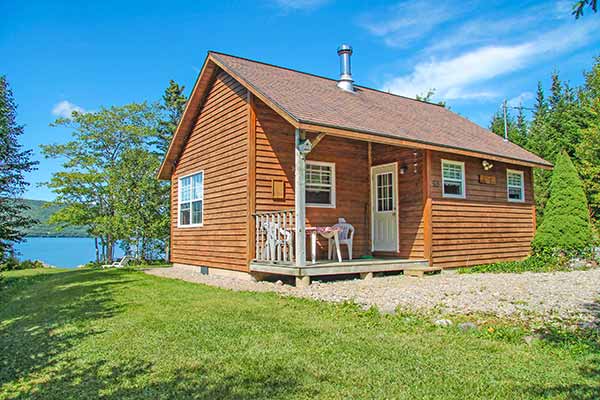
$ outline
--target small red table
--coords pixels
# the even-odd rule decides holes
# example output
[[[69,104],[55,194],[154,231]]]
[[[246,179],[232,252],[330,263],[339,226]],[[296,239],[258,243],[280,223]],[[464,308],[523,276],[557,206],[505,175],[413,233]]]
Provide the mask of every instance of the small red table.
[[[332,226],[324,226],[320,227],[306,227],[306,233],[311,235],[311,248],[312,264],[316,264],[316,257],[317,233],[327,239],[333,238],[335,243],[337,255],[339,262],[342,262],[342,260],[339,242],[339,233],[341,230],[341,228]]]

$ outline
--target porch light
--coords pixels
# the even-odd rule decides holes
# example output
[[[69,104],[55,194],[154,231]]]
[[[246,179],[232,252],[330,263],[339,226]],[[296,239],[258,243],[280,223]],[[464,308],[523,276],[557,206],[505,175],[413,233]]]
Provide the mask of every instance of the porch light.
[[[487,171],[493,168],[493,163],[487,160],[483,160],[482,162],[482,166],[485,171]]]
[[[407,171],[407,166],[408,165],[405,164],[401,165],[399,171],[401,175],[404,175]]]

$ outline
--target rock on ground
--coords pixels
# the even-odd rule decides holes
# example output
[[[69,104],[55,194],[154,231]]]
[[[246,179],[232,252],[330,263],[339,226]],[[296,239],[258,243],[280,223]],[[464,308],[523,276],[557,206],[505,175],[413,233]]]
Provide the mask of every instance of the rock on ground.
[[[147,269],[148,274],[200,283],[238,291],[276,292],[284,295],[336,302],[352,301],[366,308],[374,306],[387,312],[398,309],[415,312],[435,311],[440,313],[459,314],[483,313],[524,320],[570,320],[579,322],[598,323],[600,319],[600,268],[582,271],[544,273],[500,274],[445,274],[416,278],[406,277],[402,275],[383,277],[367,280],[345,280],[313,284],[303,289],[280,283],[260,282],[200,274],[184,267]]]

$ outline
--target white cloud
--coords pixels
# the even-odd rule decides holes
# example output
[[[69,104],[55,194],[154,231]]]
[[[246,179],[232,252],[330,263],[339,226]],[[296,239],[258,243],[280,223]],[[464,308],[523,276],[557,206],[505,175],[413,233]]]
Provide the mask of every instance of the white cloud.
[[[73,112],[84,113],[86,112],[83,108],[68,101],[65,100],[58,103],[53,107],[52,112],[53,115],[64,118],[71,118]]]
[[[534,24],[539,17],[536,15],[521,16],[494,20],[490,19],[479,19],[468,21],[456,28],[452,33],[435,38],[425,50],[425,52],[430,54],[436,52],[453,51],[475,45],[483,46],[496,44],[499,38],[505,37],[510,34],[514,35],[522,31],[522,28]]]
[[[298,10],[309,10],[317,8],[329,2],[329,0],[273,0],[273,3],[277,6],[287,11]]]
[[[396,93],[412,97],[431,89],[436,89],[436,98],[447,99],[480,99],[493,97],[499,94],[495,91],[480,89],[480,86],[495,78],[523,68],[535,62],[541,62],[551,55],[561,54],[568,50],[573,50],[585,45],[600,24],[589,18],[594,22],[574,24],[566,24],[552,31],[546,32],[530,41],[509,45],[492,45],[480,47],[463,53],[459,55],[441,60],[434,58],[427,61],[417,63],[411,73],[393,78],[384,83],[383,89]]]
[[[437,3],[433,7],[430,2],[420,1],[404,1],[381,11],[372,13],[361,18],[360,24],[372,34],[383,38],[384,42],[389,46],[394,47],[408,47],[415,41],[425,36],[435,28],[457,16],[461,11],[458,7]]]
[[[509,106],[513,107],[517,107],[530,100],[534,98],[534,94],[531,92],[524,92],[519,95],[511,99],[507,102]]]

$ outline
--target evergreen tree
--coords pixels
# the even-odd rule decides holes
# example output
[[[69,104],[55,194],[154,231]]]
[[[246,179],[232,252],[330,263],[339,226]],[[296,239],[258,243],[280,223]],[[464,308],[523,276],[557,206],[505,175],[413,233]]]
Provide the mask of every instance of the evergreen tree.
[[[159,125],[157,138],[154,144],[155,144],[160,155],[164,155],[168,149],[170,142],[185,108],[187,100],[186,96],[183,94],[185,87],[170,79],[169,85],[166,89],[162,97],[162,101],[159,107],[162,112],[162,116]]]
[[[529,129],[527,120],[525,117],[523,106],[519,104],[517,117],[516,128],[518,132],[518,137],[522,138],[522,142],[521,146],[527,147]]]
[[[591,226],[588,211],[586,198],[583,186],[574,165],[566,152],[562,152],[557,156],[551,182],[550,196],[545,213],[544,220],[538,229],[532,244],[535,252],[554,251],[564,251],[568,252],[588,250],[593,243]]]
[[[581,130],[584,125],[584,118],[582,118],[579,98],[575,96],[572,88],[566,83],[561,82],[557,73],[553,73],[552,77],[551,94],[546,102],[541,84],[538,83],[538,89],[534,114],[527,145],[528,149],[545,159],[554,163],[558,154],[565,150],[578,164],[578,157],[575,151],[581,139]],[[534,185],[539,223],[543,222],[546,203],[549,197],[551,172],[542,170],[534,170]]]
[[[590,71],[585,74],[585,84],[580,94],[582,107],[582,117],[587,121],[587,125],[581,131],[581,141],[576,150],[579,161],[579,169],[583,182],[586,193],[592,220],[596,227],[600,229],[600,57],[597,57],[594,65]]]
[[[507,109],[507,124],[508,140],[520,146],[525,147],[527,142],[527,136],[526,127],[520,126],[518,120],[517,121]],[[502,137],[505,135],[504,128],[504,121],[503,110],[501,109],[496,112],[492,118],[489,129],[493,132]]]
[[[5,76],[0,76],[0,263],[4,260],[8,253],[12,252],[13,244],[21,240],[23,236],[23,229],[32,225],[35,221],[25,216],[24,212],[29,208],[18,198],[24,193],[25,188],[28,184],[25,180],[24,174],[35,169],[36,162],[31,160],[32,150],[23,150],[18,138],[23,134],[23,126],[16,123],[17,108],[12,91]]]

